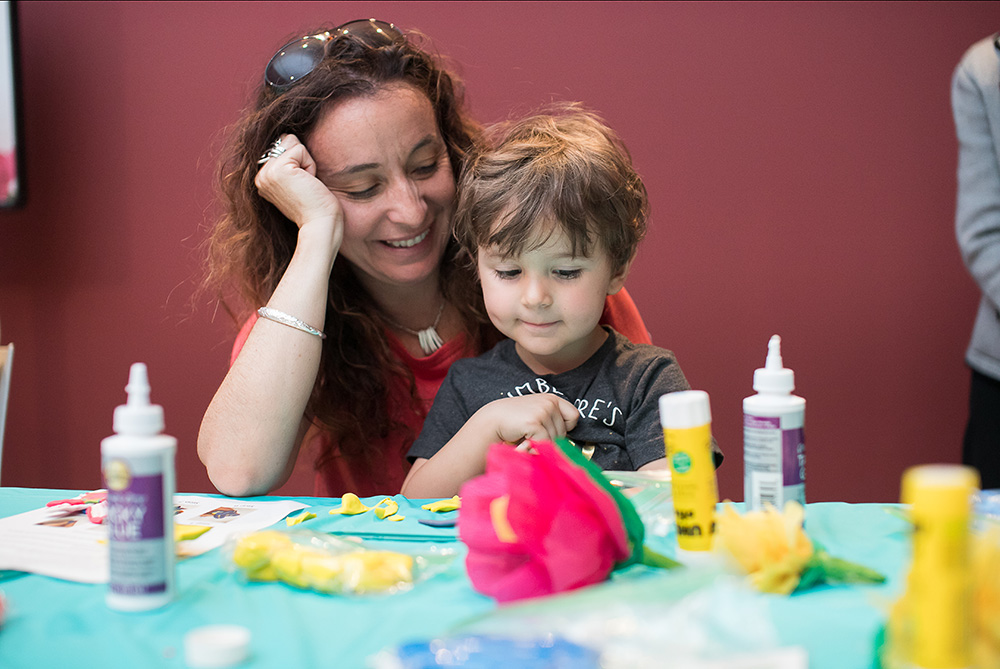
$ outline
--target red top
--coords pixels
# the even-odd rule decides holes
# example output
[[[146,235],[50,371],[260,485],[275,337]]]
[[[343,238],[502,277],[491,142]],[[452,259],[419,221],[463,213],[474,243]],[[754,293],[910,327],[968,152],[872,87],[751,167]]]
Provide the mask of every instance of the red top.
[[[418,416],[407,410],[410,402],[409,389],[404,381],[389,387],[389,409],[397,414],[395,418],[410,429],[392,432],[384,441],[374,445],[382,455],[379,466],[374,470],[350,470],[335,446],[333,463],[316,472],[314,495],[322,497],[338,497],[350,491],[361,497],[397,493],[400,489],[410,466],[405,457],[410,444],[422,428],[424,416]],[[450,340],[429,356],[418,358],[412,356],[394,334],[386,330],[387,339],[393,351],[413,373],[417,392],[425,415],[454,360],[476,354],[466,349],[465,335]],[[615,295],[608,297],[600,323],[608,325],[636,343],[651,343],[651,339],[637,308],[624,289]],[[301,453],[316,454],[329,437],[313,425],[304,436]],[[231,363],[235,360],[257,319],[255,312],[241,329],[234,344]]]

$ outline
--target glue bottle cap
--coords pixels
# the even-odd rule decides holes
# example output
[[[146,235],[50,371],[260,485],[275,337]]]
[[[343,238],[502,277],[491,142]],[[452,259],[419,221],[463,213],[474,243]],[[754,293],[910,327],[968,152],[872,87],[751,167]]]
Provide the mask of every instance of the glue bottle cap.
[[[161,406],[149,404],[150,390],[146,365],[142,363],[134,363],[130,369],[129,381],[125,389],[127,393],[127,403],[115,408],[113,416],[113,430],[119,434],[144,435],[155,435],[161,433],[164,427],[164,414]]]
[[[794,371],[783,366],[780,347],[781,338],[776,334],[770,338],[765,366],[755,370],[753,382],[754,391],[768,393],[790,393],[794,388]]]
[[[709,396],[705,391],[697,390],[670,392],[659,397],[659,410],[662,428],[683,429],[703,426],[711,423]]]

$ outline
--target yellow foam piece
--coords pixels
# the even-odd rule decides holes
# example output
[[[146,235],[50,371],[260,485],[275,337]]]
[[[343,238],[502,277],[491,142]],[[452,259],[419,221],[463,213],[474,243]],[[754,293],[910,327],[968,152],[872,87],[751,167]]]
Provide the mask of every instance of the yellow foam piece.
[[[208,526],[176,524],[174,526],[174,538],[177,542],[195,539],[196,538],[202,535],[211,528]]]
[[[385,519],[393,516],[398,510],[398,504],[390,498],[385,498],[373,507],[376,516],[380,519]]]
[[[421,508],[433,512],[443,512],[452,511],[460,508],[461,506],[460,496],[456,495],[449,499],[443,499],[423,505]]]
[[[363,513],[370,509],[362,503],[357,495],[353,493],[347,493],[342,496],[342,506],[330,510],[330,515],[355,515]]]
[[[316,514],[311,512],[304,512],[296,516],[286,518],[286,526],[293,526],[314,518],[316,518]]]

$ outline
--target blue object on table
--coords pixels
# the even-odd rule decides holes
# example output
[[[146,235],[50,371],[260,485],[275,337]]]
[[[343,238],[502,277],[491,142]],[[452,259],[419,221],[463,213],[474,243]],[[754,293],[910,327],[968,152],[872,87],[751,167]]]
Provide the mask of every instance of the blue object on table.
[[[458,518],[429,519],[427,518],[420,518],[417,522],[430,527],[455,527]]]
[[[449,639],[435,639],[429,642],[410,643],[396,649],[394,660],[399,663],[392,665],[401,669],[433,669],[441,667],[461,667],[465,669],[506,669],[510,667],[521,669],[599,669],[601,656],[596,651],[560,638],[522,639],[482,636],[467,636]]]
[[[974,495],[974,504],[976,513],[996,521],[1000,521],[1000,490],[996,489],[989,489],[980,491]]]

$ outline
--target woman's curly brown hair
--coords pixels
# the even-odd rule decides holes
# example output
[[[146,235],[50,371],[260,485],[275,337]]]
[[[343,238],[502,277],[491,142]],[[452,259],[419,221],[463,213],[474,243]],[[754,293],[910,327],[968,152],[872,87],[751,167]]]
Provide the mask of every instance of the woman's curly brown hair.
[[[373,47],[351,36],[340,36],[331,44],[321,65],[287,90],[278,92],[262,85],[255,103],[229,131],[218,172],[220,195],[227,209],[206,240],[206,276],[204,284],[239,323],[246,319],[256,307],[266,303],[288,266],[296,244],[298,227],[258,193],[254,180],[259,167],[256,161],[282,132],[306,137],[326,107],[344,99],[374,95],[390,83],[405,83],[423,92],[431,101],[455,176],[482,129],[464,111],[461,83],[415,42],[419,35],[412,33],[385,46]],[[359,281],[349,263],[340,262],[331,273],[325,327],[328,336],[323,345],[319,372],[305,415],[332,436],[314,464],[319,469],[335,457],[336,447],[353,467],[376,465],[365,445],[402,427],[393,421],[386,396],[392,376],[402,376],[410,382],[411,410],[422,414],[411,372],[390,350],[385,338],[386,318]],[[460,311],[471,349],[478,354],[498,339],[482,307],[482,297],[473,273],[458,258],[460,249],[453,239],[446,249],[440,273],[441,289],[446,299]],[[231,308],[227,295],[239,305]]]

